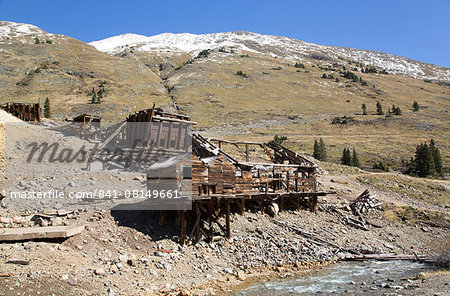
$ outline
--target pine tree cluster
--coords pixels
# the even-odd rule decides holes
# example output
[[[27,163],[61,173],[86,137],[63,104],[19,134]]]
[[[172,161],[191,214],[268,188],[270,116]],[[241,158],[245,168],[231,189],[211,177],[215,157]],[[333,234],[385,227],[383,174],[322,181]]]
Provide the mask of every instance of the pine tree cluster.
[[[326,161],[327,156],[325,144],[322,138],[320,138],[320,141],[315,140],[314,144],[313,153],[313,157],[318,160],[325,161]]]
[[[349,148],[344,148],[341,160],[341,164],[351,166],[358,167],[359,169],[360,165],[359,158],[358,159],[357,153],[355,149],[353,149],[353,153],[351,152]]]
[[[433,139],[431,139],[429,144],[425,142],[417,145],[416,149],[415,156],[408,165],[407,173],[411,175],[422,177],[426,177],[430,175],[438,175],[442,176],[444,174],[444,170],[443,163],[439,148],[436,145]]]

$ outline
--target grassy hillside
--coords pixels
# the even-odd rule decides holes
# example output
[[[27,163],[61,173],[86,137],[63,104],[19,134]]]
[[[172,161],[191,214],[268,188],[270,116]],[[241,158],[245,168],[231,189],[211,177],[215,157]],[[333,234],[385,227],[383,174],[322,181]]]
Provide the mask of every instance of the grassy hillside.
[[[47,96],[50,100],[53,114],[57,118],[71,117],[75,114],[87,112],[100,114],[114,120],[118,117],[122,117],[136,109],[147,108],[153,103],[160,105],[165,105],[169,103],[166,91],[162,85],[160,77],[154,74],[148,67],[137,61],[113,57],[98,51],[94,48],[80,41],[63,36],[55,35],[41,40],[39,45],[34,36],[26,36],[18,38],[0,40],[0,58],[2,62],[0,66],[0,103],[12,101],[19,102],[36,102],[40,100],[42,104]],[[105,90],[105,96],[101,105],[90,104],[93,87],[98,92],[101,84]]]
[[[286,135],[288,139],[287,145],[298,151],[310,153],[315,138],[323,137],[329,148],[330,159],[337,161],[341,156],[341,152],[344,147],[356,148],[364,165],[371,166],[374,161],[382,160],[391,165],[398,166],[402,159],[408,160],[413,155],[416,145],[433,137],[440,147],[447,166],[450,160],[449,144],[450,100],[450,87],[411,78],[388,74],[367,74],[356,71],[352,71],[366,83],[355,82],[342,76],[343,66],[347,69],[355,67],[354,63],[343,62],[335,66],[311,60],[305,64],[305,68],[297,68],[283,60],[264,55],[248,53],[237,53],[233,54],[214,51],[207,58],[195,59],[192,64],[187,64],[168,73],[166,82],[171,90],[171,94],[183,112],[194,117],[206,134],[224,136],[228,138],[260,140],[270,140],[275,135]],[[401,108],[403,115],[388,117],[376,115],[376,101],[381,103],[385,112],[394,105]],[[333,118],[338,116],[352,116],[354,121],[347,124],[331,124]],[[413,113],[412,103],[418,101],[422,109]],[[361,107],[363,103],[367,106],[369,115],[363,117]],[[243,71],[249,78],[236,75],[237,71]],[[334,75],[334,79],[322,78],[323,74]]]
[[[441,151],[446,167],[450,166],[449,134],[450,87],[445,84],[430,83],[419,79],[390,74],[360,73],[366,67],[358,62],[343,59],[327,60],[319,59],[313,54],[301,57],[304,67],[294,67],[294,62],[267,54],[248,52],[232,47],[212,50],[201,58],[193,58],[188,54],[160,50],[152,52],[135,51],[132,47],[112,56],[98,51],[93,47],[72,38],[56,35],[40,40],[41,44],[35,44],[35,39],[32,35],[0,41],[0,93],[0,102],[15,101],[35,102],[50,97],[54,118],[61,119],[86,112],[102,115],[111,120],[123,119],[130,112],[149,107],[154,103],[172,111],[175,102],[181,112],[190,115],[198,123],[197,130],[207,135],[236,139],[268,141],[275,135],[287,135],[286,145],[296,151],[311,153],[314,140],[323,137],[327,146],[330,161],[339,161],[343,147],[356,148],[363,166],[368,169],[375,162],[381,160],[395,168],[399,169],[402,159],[408,160],[414,154],[415,146],[421,142],[434,138]],[[381,103],[385,112],[394,105],[401,108],[403,115],[388,117],[376,115],[376,101]],[[90,104],[92,89],[99,90],[102,84],[106,95],[100,104]],[[332,124],[333,117],[349,116],[354,118],[347,124]],[[344,77],[343,73],[349,70],[359,77],[356,82]],[[413,112],[412,105],[415,100],[421,105],[419,112]],[[363,117],[361,107],[363,103],[367,106],[369,115]]]

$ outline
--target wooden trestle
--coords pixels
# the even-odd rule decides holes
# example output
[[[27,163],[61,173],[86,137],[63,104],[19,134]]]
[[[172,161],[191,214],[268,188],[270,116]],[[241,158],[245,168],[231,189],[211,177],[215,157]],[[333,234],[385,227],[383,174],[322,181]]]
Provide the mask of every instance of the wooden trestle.
[[[193,155],[189,163],[180,161],[172,165],[171,169],[176,173],[176,181],[189,180],[187,190],[192,186],[192,210],[177,210],[177,220],[181,227],[180,241],[183,245],[189,240],[197,243],[203,236],[212,242],[219,236],[229,238],[231,234],[231,224],[230,211],[236,209],[243,216],[248,205],[256,206],[263,215],[267,203],[278,203],[281,213],[290,205],[297,209],[308,208],[314,212],[318,209],[318,197],[330,193],[317,191],[316,172],[317,166],[307,159],[279,144],[209,139],[195,133],[189,133],[192,122],[188,116],[168,113],[154,106],[150,109],[140,111],[130,115],[125,122],[105,135],[101,147],[114,143],[126,142],[129,148],[137,138],[143,143],[150,143],[154,150],[164,149],[166,155],[181,152]],[[245,159],[241,160],[224,151],[225,144],[237,146],[244,145]],[[150,190],[157,179],[162,177],[155,171],[151,175],[147,171],[148,187]],[[164,217],[168,211],[160,210],[160,223],[164,223]],[[262,149],[259,154],[249,155],[257,149]],[[146,124],[129,124],[137,122]]]

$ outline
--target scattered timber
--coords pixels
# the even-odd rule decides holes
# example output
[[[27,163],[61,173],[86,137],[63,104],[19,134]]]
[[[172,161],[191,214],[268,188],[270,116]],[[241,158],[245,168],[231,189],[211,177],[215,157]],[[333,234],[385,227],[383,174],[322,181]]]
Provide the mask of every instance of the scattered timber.
[[[8,264],[14,264],[23,265],[27,265],[31,262],[29,260],[23,259],[10,259],[5,262]]]
[[[366,254],[364,255],[357,255],[347,256],[342,260],[347,261],[363,261],[368,260],[387,261],[391,261],[404,260],[422,262],[432,262],[431,258],[424,256],[420,256],[416,254],[412,255],[408,255],[388,254]]]
[[[60,226],[38,227],[9,228],[0,229],[0,242],[5,241],[20,241],[38,239],[44,239],[67,238],[76,235],[80,233],[85,229],[84,225],[80,226]]]

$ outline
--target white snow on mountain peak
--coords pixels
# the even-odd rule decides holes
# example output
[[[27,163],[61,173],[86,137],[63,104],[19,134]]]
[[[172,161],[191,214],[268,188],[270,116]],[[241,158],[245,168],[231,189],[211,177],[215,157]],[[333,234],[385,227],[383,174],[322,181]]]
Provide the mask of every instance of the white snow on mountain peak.
[[[28,24],[11,22],[5,21],[0,21],[0,39],[12,38],[16,37],[20,37],[28,35],[33,35],[37,34],[50,36],[52,35],[33,25]]]
[[[180,33],[164,33],[153,36],[147,36],[128,33],[88,43],[101,51],[114,55],[132,51],[148,52],[160,54],[171,53],[187,53],[194,57],[199,51],[207,49],[232,48],[238,52],[251,52],[259,54],[264,54],[284,59],[290,62],[299,62],[316,63],[330,63],[344,61],[350,61],[361,62],[368,66],[374,66],[389,72],[424,79],[445,80],[450,81],[450,69],[425,63],[394,55],[381,52],[342,47],[319,45],[291,38],[240,31],[233,32],[202,34]],[[22,43],[31,37],[67,38],[66,36],[48,33],[34,25],[4,21],[0,21],[0,42],[12,42],[8,39],[18,38]]]
[[[190,53],[193,57],[200,51],[206,49],[217,49],[223,47],[233,47],[245,51],[271,55],[291,61],[299,61],[316,56],[322,59],[333,61],[344,59],[351,61],[362,62],[366,65],[371,65],[390,72],[420,78],[432,78],[450,80],[450,69],[423,63],[402,57],[380,52],[343,47],[326,46],[306,42],[291,38],[240,31],[235,32],[215,33],[197,35],[188,33],[165,33],[149,37],[133,34],[126,34],[88,43],[101,51],[111,54],[118,54],[129,48],[138,51],[148,52],[161,51]],[[424,74],[430,70],[434,72],[431,76]]]

